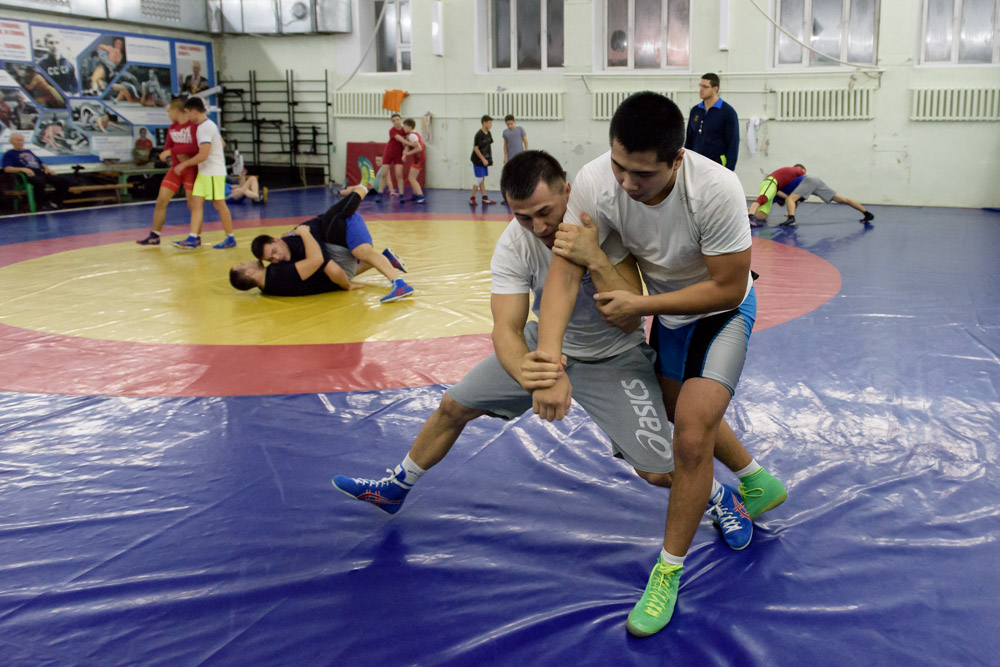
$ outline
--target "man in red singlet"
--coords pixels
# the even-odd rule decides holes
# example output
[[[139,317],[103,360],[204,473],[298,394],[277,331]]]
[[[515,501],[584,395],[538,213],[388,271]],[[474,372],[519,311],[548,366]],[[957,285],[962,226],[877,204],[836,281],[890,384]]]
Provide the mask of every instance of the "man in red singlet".
[[[163,177],[154,210],[152,228],[147,237],[135,242],[143,246],[160,246],[160,232],[165,222],[167,205],[183,184],[190,211],[191,205],[191,194],[197,173],[197,166],[185,169],[182,175],[177,174],[174,167],[190,157],[197,155],[199,150],[195,133],[195,124],[190,121],[183,107],[183,100],[176,98],[169,103],[167,110],[172,122],[168,130],[164,149],[159,156],[161,161],[170,158],[170,171]]]

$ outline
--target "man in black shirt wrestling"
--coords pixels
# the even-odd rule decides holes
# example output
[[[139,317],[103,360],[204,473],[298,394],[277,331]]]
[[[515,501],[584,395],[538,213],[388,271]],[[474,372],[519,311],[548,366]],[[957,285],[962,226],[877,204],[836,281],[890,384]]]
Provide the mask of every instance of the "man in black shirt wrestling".
[[[374,267],[392,282],[392,291],[381,299],[381,303],[396,301],[412,294],[414,290],[399,275],[406,270],[404,265],[388,248],[380,254],[373,249],[371,236],[363,219],[356,211],[368,189],[360,185],[352,188],[349,194],[323,214],[305,222],[290,233],[278,239],[265,235],[258,236],[252,243],[252,250],[257,259],[237,265],[230,270],[230,282],[236,289],[247,290],[257,286],[265,294],[280,296],[301,296],[339,290],[349,290],[365,286],[352,280],[355,275]],[[266,267],[262,260],[270,262]]]

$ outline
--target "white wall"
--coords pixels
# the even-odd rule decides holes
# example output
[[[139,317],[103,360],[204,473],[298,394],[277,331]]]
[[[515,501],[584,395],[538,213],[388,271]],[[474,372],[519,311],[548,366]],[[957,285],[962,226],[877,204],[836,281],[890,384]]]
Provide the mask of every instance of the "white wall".
[[[750,158],[744,138],[737,170],[747,192],[755,194],[762,175],[780,166],[802,161],[840,192],[869,203],[978,207],[1000,205],[1000,124],[993,122],[909,122],[909,89],[918,86],[1000,87],[1000,67],[916,67],[921,3],[882,0],[879,41],[879,67],[885,71],[874,78],[851,70],[776,72],[768,69],[770,26],[750,3],[731,0],[729,51],[719,51],[719,3],[713,0],[693,0],[691,69],[687,73],[615,75],[595,71],[595,32],[600,33],[600,0],[565,0],[566,63],[562,72],[486,73],[484,48],[485,22],[480,0],[444,0],[445,57],[430,53],[430,0],[413,0],[413,73],[402,74],[359,73],[343,90],[376,91],[398,88],[411,93],[403,104],[402,115],[418,117],[429,111],[434,114],[433,138],[428,145],[427,181],[431,187],[466,188],[473,184],[469,158],[471,142],[485,108],[484,94],[503,86],[509,91],[556,91],[564,93],[564,121],[523,121],[531,146],[551,151],[571,173],[607,148],[607,121],[590,121],[590,90],[676,90],[678,103],[685,112],[697,102],[696,89],[701,74],[712,70],[722,75],[722,96],[739,111],[744,133],[749,116],[774,116],[777,89],[873,87],[875,118],[868,121],[766,122],[761,137],[767,147]],[[354,34],[322,37],[225,37],[219,60],[223,74],[243,79],[249,67],[278,74],[287,68],[309,78],[329,69],[334,90],[346,80],[367,43],[374,12],[367,0],[355,2]],[[347,140],[385,140],[389,123],[383,118],[334,120],[335,178],[343,178]],[[500,168],[494,168],[487,183],[496,189]],[[493,133],[499,145],[503,125],[498,120]]]
[[[444,0],[445,57],[432,56],[430,49],[430,0],[413,0],[413,72],[402,74],[359,73],[343,91],[379,91],[398,88],[409,92],[401,113],[417,118],[429,110],[434,115],[433,136],[428,146],[427,182],[431,187],[466,188],[473,182],[469,159],[472,139],[485,108],[484,94],[503,86],[509,91],[557,91],[564,94],[564,121],[523,121],[531,146],[551,151],[571,174],[607,148],[607,121],[590,121],[590,90],[676,90],[684,113],[697,101],[696,88],[701,74],[713,70],[722,76],[722,96],[738,110],[744,127],[749,116],[774,116],[776,89],[865,87],[875,89],[873,121],[767,122],[762,133],[768,148],[751,158],[743,141],[737,171],[748,193],[755,193],[763,173],[800,161],[842,193],[869,203],[979,207],[1000,205],[1000,122],[909,122],[909,89],[922,86],[1000,88],[1000,66],[915,67],[922,2],[882,0],[879,41],[879,66],[885,71],[875,78],[844,71],[775,72],[768,69],[769,26],[748,1],[731,0],[729,51],[718,49],[719,3],[715,0],[692,0],[692,66],[688,73],[618,75],[594,70],[595,31],[600,34],[598,0],[565,0],[566,65],[562,70],[511,74],[485,72],[483,0]],[[289,68],[300,78],[322,78],[324,69],[330,70],[333,90],[346,81],[367,44],[374,16],[370,0],[355,0],[353,34],[318,36],[239,36],[216,40],[216,65],[224,79],[246,80],[248,70],[256,70],[259,77],[282,77]],[[389,122],[383,119],[334,119],[334,177],[342,180],[347,141],[385,140]],[[5,10],[5,16],[93,26],[96,22]],[[500,168],[493,168],[487,182],[495,191]],[[497,121],[493,135],[501,143],[502,121]],[[141,31],[178,37],[175,31]],[[120,29],[137,32],[139,27],[121,23]]]

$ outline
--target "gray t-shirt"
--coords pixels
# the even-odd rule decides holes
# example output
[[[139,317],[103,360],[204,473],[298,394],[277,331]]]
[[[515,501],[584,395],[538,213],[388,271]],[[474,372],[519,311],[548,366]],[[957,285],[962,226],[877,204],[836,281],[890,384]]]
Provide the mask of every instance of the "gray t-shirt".
[[[532,308],[537,318],[542,292],[553,255],[551,250],[539,239],[520,225],[515,218],[510,223],[497,242],[491,264],[493,294],[533,294]],[[602,321],[595,305],[593,295],[597,292],[589,273],[584,273],[575,306],[566,329],[562,350],[564,354],[575,359],[590,360],[609,358],[643,343],[645,339],[645,325],[628,335]],[[628,256],[618,233],[606,231],[604,240],[600,244],[612,264],[618,264]]]
[[[503,139],[505,140],[507,148],[507,160],[513,157],[524,150],[524,138],[526,134],[523,128],[516,125],[513,129],[505,129],[503,132]]]

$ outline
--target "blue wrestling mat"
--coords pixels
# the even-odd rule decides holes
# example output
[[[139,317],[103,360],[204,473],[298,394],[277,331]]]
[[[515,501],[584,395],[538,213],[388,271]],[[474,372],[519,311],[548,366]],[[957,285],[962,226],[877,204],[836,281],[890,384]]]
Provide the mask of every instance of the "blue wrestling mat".
[[[260,344],[296,347],[315,362],[285,373],[282,352],[268,369],[220,356],[240,349],[221,339],[169,344],[95,333],[93,319],[33,311],[48,291],[65,289],[59,280],[15,300],[11,294],[53,255],[87,253],[87,281],[110,272],[117,282],[139,286],[145,272],[125,267],[126,243],[114,234],[147,229],[151,205],[0,219],[5,291],[0,347],[6,374],[0,397],[0,571],[0,665],[369,665],[981,665],[996,664],[1000,516],[996,508],[1000,453],[1000,223],[985,211],[875,207],[875,227],[864,228],[847,207],[802,205],[797,227],[754,230],[764,324],[751,338],[748,362],[727,419],[753,455],[788,485],[788,502],[762,516],[747,550],[729,551],[706,516],[689,552],[673,621],[647,640],[628,636],[624,619],[641,594],[662,539],[668,492],[645,483],[608,454],[608,442],[577,405],[565,421],[551,426],[529,414],[510,422],[484,418],[472,422],[447,458],[424,476],[394,517],[343,496],[329,484],[333,474],[376,477],[399,462],[449,383],[489,351],[486,302],[462,293],[467,310],[437,305],[439,283],[488,286],[488,264],[469,268],[431,253],[453,240],[488,256],[504,207],[470,210],[465,192],[430,191],[428,213],[397,201],[362,208],[390,244],[413,242],[407,255],[419,293],[376,330],[366,331],[345,353],[286,335]],[[141,323],[166,341],[190,322],[247,315],[231,307],[242,294],[211,282],[214,308],[185,311],[184,291],[152,287],[172,306]],[[334,201],[323,189],[271,193],[267,207],[232,207],[237,230],[314,215]],[[306,317],[319,331],[369,327],[364,317],[341,318],[337,300],[352,294],[325,295],[330,314]],[[296,316],[288,301],[262,299],[259,317],[238,321],[251,330]],[[400,327],[423,316],[436,318],[439,347],[404,341]],[[204,395],[187,387],[209,387],[221,367],[236,387],[263,384],[251,394]],[[112,303],[95,290],[85,315],[110,322]],[[436,218],[469,225],[464,232],[421,224]],[[167,224],[182,225],[186,209],[175,201]],[[164,247],[148,261],[153,265],[176,261]],[[243,240],[232,262],[250,255]]]

